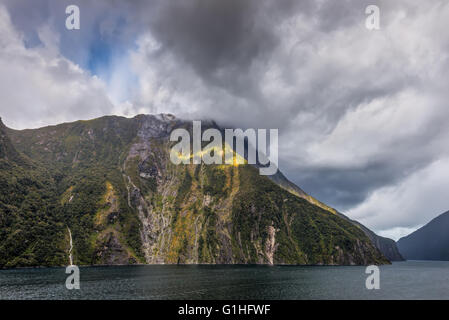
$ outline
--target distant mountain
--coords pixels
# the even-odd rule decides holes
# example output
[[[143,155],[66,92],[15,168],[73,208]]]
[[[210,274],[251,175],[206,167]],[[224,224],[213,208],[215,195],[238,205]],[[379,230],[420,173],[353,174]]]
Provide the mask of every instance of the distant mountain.
[[[77,265],[155,263],[213,263],[310,264],[380,264],[389,262],[376,246],[370,231],[309,196],[280,173],[274,177],[260,176],[257,168],[251,165],[174,165],[168,158],[173,142],[169,141],[170,132],[177,127],[191,130],[192,123],[163,114],[159,115],[140,115],[133,118],[109,116],[87,121],[79,121],[29,130],[13,130],[0,126],[0,267],[51,265],[64,265],[68,263],[69,239],[69,227],[73,240],[73,261]],[[217,126],[211,121],[208,126]]]
[[[397,243],[399,249],[404,258],[411,260],[440,260],[449,261],[449,211],[440,215],[421,228],[407,236],[400,239]]]

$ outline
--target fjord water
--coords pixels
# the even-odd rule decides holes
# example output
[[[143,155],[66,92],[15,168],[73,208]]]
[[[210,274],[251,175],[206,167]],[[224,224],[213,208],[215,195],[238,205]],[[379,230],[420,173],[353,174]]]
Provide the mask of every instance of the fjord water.
[[[96,267],[80,267],[80,290],[68,290],[65,286],[65,268],[47,268],[0,270],[0,299],[449,299],[449,262],[427,261],[406,261],[380,267],[380,290],[367,290],[365,286],[365,267],[357,266],[263,266],[181,265],[121,266]]]

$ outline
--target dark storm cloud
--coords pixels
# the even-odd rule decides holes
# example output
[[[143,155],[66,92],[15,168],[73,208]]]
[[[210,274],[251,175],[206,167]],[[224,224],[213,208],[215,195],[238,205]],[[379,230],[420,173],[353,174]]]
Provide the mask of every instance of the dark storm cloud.
[[[279,34],[274,34],[274,29],[283,21],[297,14],[317,17],[317,32],[324,32],[337,29],[349,24],[353,24],[354,20],[361,21],[359,13],[364,11],[363,1],[354,6],[354,1],[348,1],[344,4],[337,2],[326,2],[320,5],[315,1],[295,1],[291,0],[269,1],[250,0],[246,1],[236,0],[220,1],[191,0],[193,1],[166,1],[160,3],[148,5],[147,10],[143,10],[143,15],[139,15],[140,21],[149,26],[152,33],[162,44],[164,49],[174,53],[184,63],[193,67],[197,74],[212,86],[218,86],[254,103],[254,109],[265,109],[264,102],[261,96],[257,75],[249,73],[249,69],[254,61],[263,61],[269,59],[279,44]],[[291,108],[306,108],[309,99],[293,101]],[[317,104],[312,102],[312,107]]]
[[[216,96],[216,109],[227,110],[229,114],[239,115],[239,117],[229,117],[214,110],[211,114],[225,125],[283,127],[285,129],[297,128],[292,116],[302,111],[314,112],[327,119],[328,125],[327,130],[332,130],[347,109],[354,108],[362,102],[387,94],[393,94],[403,88],[410,80],[406,74],[381,85],[376,83],[377,76],[365,79],[361,78],[356,90],[352,87],[337,87],[346,76],[348,70],[338,65],[328,65],[318,70],[313,75],[303,74],[308,78],[310,90],[299,89],[287,99],[273,97],[267,100],[260,85],[260,73],[264,72],[253,67],[258,64],[263,66],[273,61],[280,65],[289,65],[293,59],[296,65],[290,71],[287,67],[280,76],[292,86],[295,81],[293,73],[310,63],[310,56],[304,55],[303,60],[300,51],[297,55],[295,50],[313,42],[315,37],[351,26],[364,26],[364,10],[367,4],[376,4],[372,1],[325,1],[320,4],[315,1],[294,1],[290,0],[272,1],[207,1],[195,0],[180,2],[174,1],[154,2],[145,5],[140,4],[138,12],[134,12],[140,24],[148,26],[148,30],[162,45],[162,51],[174,54],[179,61],[181,73],[186,67],[192,67],[199,78],[207,84],[212,90],[217,87],[244,101],[244,106],[233,107],[229,101],[222,101]],[[276,56],[282,44],[280,31],[275,31],[283,22],[297,15],[301,19],[312,16],[315,24],[313,32],[297,33],[297,44],[292,44],[290,50],[291,56]],[[209,115],[211,110],[205,107],[204,112]],[[386,78],[391,74],[387,71]]]
[[[257,100],[258,92],[257,84],[248,72],[252,62],[256,59],[264,59],[277,44],[278,40],[272,31],[272,22],[268,23],[263,15],[264,1],[242,1],[238,0],[222,1],[207,1],[195,0],[193,1],[166,1],[159,5],[156,13],[150,18],[144,14],[141,18],[143,22],[148,21],[148,25],[153,35],[162,45],[164,50],[172,52],[184,64],[192,67],[198,75],[212,87],[216,86],[229,91],[234,95],[247,99]],[[283,5],[281,0],[279,7]]]
[[[201,75],[208,76],[218,69],[232,67],[245,68],[262,52],[273,47],[275,40],[269,29],[264,28],[263,23],[257,20],[257,6],[251,1],[229,0],[231,1],[201,1],[187,2],[167,2],[166,6],[161,8],[152,29],[158,40],[162,42],[167,49],[173,51],[195,67]]]
[[[306,163],[285,163],[285,169],[291,173],[292,179],[302,185],[304,189],[319,199],[327,199],[327,203],[342,210],[347,210],[363,202],[373,192],[379,188],[396,184],[409,177],[412,173],[425,169],[428,165],[446,154],[447,150],[444,140],[447,135],[447,119],[441,112],[435,114],[428,123],[415,133],[399,138],[394,135],[412,125],[413,120],[412,116],[410,123],[404,122],[404,127],[397,127],[391,134],[391,141],[382,148],[378,148],[369,159],[350,167],[335,166],[330,163],[326,166],[318,165],[314,166]],[[380,130],[369,139],[364,142],[368,145],[375,144],[385,133]],[[432,102],[441,110],[445,109],[447,102],[444,100]],[[390,92],[377,92],[374,96],[385,96]],[[350,154],[357,156],[358,149],[350,149]],[[422,94],[434,95],[433,91],[427,92],[422,88]],[[405,112],[401,115],[406,119],[410,116]],[[400,88],[392,89],[391,92],[399,92]],[[429,109],[429,116],[435,112]],[[421,84],[417,87],[424,88],[425,86]],[[365,98],[371,96],[367,94]]]
[[[327,204],[343,212],[362,202],[375,190],[386,185],[394,184],[404,178],[412,170],[417,170],[424,167],[426,163],[418,164],[414,163],[403,166],[396,165],[386,162],[382,163],[370,163],[360,168],[302,168],[300,166],[285,168],[291,173],[290,178],[298,182],[313,196],[318,199],[326,199]]]

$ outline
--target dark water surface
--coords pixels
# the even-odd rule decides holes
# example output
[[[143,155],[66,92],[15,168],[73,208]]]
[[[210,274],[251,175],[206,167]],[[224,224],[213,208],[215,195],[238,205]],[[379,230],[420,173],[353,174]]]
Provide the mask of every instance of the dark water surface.
[[[0,270],[0,299],[449,299],[449,262],[408,261],[380,267],[380,290],[367,290],[365,286],[365,267],[353,266],[219,266],[204,265],[184,266],[168,265],[136,266],[80,267],[80,290],[68,290],[65,286],[65,268],[55,268]]]

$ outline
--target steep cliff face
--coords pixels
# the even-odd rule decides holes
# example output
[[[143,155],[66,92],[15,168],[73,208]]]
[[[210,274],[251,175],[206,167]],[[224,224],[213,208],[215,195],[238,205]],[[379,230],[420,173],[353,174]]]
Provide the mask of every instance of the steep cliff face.
[[[356,221],[351,220],[355,225],[359,226],[370,239],[376,247],[388,260],[393,261],[403,261],[405,260],[401,254],[394,240],[376,235],[375,233]]]
[[[358,264],[389,263],[362,229],[331,211],[328,207],[303,193],[299,196],[282,188],[250,165],[174,165],[169,159],[169,152],[173,143],[169,141],[170,132],[177,127],[189,128],[190,124],[168,115],[149,116],[141,115],[134,118],[108,117],[25,131],[6,130],[14,145],[21,152],[34,159],[53,176],[58,206],[53,217],[63,235],[67,226],[72,230],[74,264],[180,263],[245,263],[286,264]],[[45,254],[52,256],[51,250]]]

